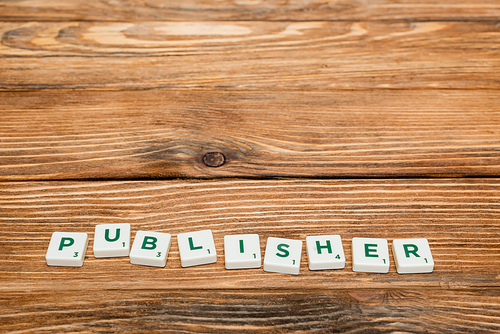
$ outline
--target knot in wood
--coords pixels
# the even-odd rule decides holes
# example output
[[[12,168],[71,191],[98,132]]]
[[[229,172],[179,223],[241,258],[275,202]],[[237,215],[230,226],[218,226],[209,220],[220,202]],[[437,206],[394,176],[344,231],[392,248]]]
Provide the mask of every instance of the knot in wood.
[[[211,167],[218,167],[222,166],[225,162],[225,157],[222,153],[218,152],[209,152],[203,156],[203,161],[206,166]]]

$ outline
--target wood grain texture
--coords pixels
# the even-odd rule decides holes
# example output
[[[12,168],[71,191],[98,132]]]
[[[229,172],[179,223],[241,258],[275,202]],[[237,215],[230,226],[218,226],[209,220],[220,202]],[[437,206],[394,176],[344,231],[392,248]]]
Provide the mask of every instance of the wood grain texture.
[[[268,177],[352,177],[479,176],[500,175],[500,128],[499,91],[416,91],[270,92],[254,91],[232,92],[196,91],[159,91],[98,92],[21,92],[0,94],[0,180],[29,180],[165,178]],[[207,167],[202,160],[204,153],[212,151],[222,152],[227,160],[220,168]]]
[[[111,90],[164,88],[189,89],[360,89],[383,88],[412,89],[431,88],[450,89],[500,89],[500,26],[495,22],[331,22],[324,21],[302,22],[159,22],[147,21],[134,23],[120,22],[69,22],[47,23],[33,22],[1,23],[0,30],[2,43],[0,47],[0,90],[99,89]]]
[[[334,0],[330,1],[196,0],[90,0],[86,1],[0,0],[0,333],[94,332],[161,333],[282,332],[411,333],[488,333],[500,331],[500,86],[500,3],[496,0]],[[224,270],[223,235],[258,232],[263,256],[266,239],[271,236],[305,240],[307,235],[341,234],[347,258],[345,270],[309,271],[304,249],[299,276],[269,273],[261,269]],[[433,274],[397,275],[392,254],[389,274],[353,273],[351,239],[355,237],[404,238],[427,237],[436,263]],[[95,224],[130,222],[133,234],[140,229],[173,233],[173,243],[165,269],[131,265],[128,258],[94,259],[92,247]],[[44,256],[53,231],[87,232],[91,239],[83,268],[47,267]],[[214,264],[181,269],[176,234],[209,228],[213,230],[219,260]]]
[[[162,289],[166,290],[189,289],[256,289],[262,291],[269,289],[441,289],[465,290],[474,289],[496,290],[500,288],[500,179],[380,180],[288,180],[147,181],[85,182],[0,182],[0,291],[26,290],[33,291],[79,289]],[[339,234],[343,240],[347,266],[343,270],[309,271],[305,249],[302,254],[300,275],[272,274],[259,269],[224,270],[223,236],[229,234],[242,234],[255,233],[260,235],[262,256],[268,236],[304,240],[309,235]],[[389,274],[357,273],[352,271],[351,241],[352,237],[375,237],[388,239],[390,246],[393,239],[422,237],[429,240],[435,264],[434,272],[430,274],[401,275],[396,272],[392,255]],[[92,250],[95,225],[104,223],[131,223],[132,235],[139,230],[167,232],[174,236],[165,269],[131,265],[128,258],[95,259]],[[54,231],[85,232],[89,235],[89,246],[83,268],[46,266],[45,255],[51,235]],[[218,262],[214,264],[181,269],[176,234],[205,229],[213,230]]]
[[[89,290],[17,292],[3,292],[0,296],[0,330],[27,333],[63,332],[134,333],[201,333],[241,332],[250,333],[278,333],[294,331],[321,333],[393,333],[397,332],[412,333],[490,333],[498,330],[500,321],[499,291],[449,291],[429,289],[424,292],[420,290],[348,290],[344,291],[328,290],[289,290],[245,291],[237,290],[195,291],[191,290],[169,291],[156,289],[144,290],[101,290],[97,289]]]
[[[500,4],[494,0],[471,1],[467,0],[442,0],[438,1],[426,0],[335,0],[331,1],[315,0],[310,1],[296,0],[287,1],[277,0],[220,0],[216,1],[198,0],[177,1],[173,0],[119,0],[61,1],[25,0],[10,1],[2,0],[0,4],[0,20],[52,21],[73,20],[94,21],[153,20],[164,21],[187,20],[330,20],[458,20],[497,20],[500,15]]]

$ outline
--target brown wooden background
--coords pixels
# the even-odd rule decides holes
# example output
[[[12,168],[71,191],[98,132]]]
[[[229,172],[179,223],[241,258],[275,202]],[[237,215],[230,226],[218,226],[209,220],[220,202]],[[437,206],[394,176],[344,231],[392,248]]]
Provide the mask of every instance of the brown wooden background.
[[[404,332],[494,332],[500,330],[500,4],[495,0],[372,0],[291,0],[177,1],[155,0],[80,1],[0,0],[0,332],[130,332],[338,332],[361,333]],[[267,273],[262,270],[224,270],[223,235],[234,233],[259,233],[263,252],[267,236],[303,239],[309,234],[341,234],[347,261],[345,270],[309,271],[304,249],[299,276]],[[133,233],[140,229],[177,233],[212,228],[218,253],[218,263],[182,269],[175,237],[165,269],[131,265],[127,259],[94,259],[92,248],[95,224],[131,222]],[[436,263],[433,274],[397,275],[393,260],[388,274],[353,273],[350,240],[355,237],[399,238],[427,237]],[[44,256],[53,231],[86,231],[91,239],[83,268],[47,267]],[[224,155],[224,165],[209,167],[203,157],[211,151]]]

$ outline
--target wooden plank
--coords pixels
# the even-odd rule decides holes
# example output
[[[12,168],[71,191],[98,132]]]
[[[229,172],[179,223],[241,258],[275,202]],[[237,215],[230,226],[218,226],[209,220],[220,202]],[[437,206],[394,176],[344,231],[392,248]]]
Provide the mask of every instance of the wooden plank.
[[[130,289],[193,290],[216,289],[423,289],[500,289],[500,197],[500,179],[356,180],[291,180],[148,181],[82,182],[1,182],[0,203],[0,291],[12,291],[22,289],[29,291],[60,290]],[[309,235],[338,234],[343,238],[346,266],[343,270],[309,271],[306,253],[302,253],[300,275],[274,274],[259,269],[239,270],[224,270],[223,235],[259,233],[263,255],[267,238],[272,236],[303,240]],[[375,237],[388,239],[390,246],[393,239],[422,237],[428,239],[435,263],[434,273],[397,275],[392,256],[389,274],[358,273],[352,271],[351,241],[352,237]],[[174,236],[166,267],[156,268],[129,264],[128,258],[94,259],[92,247],[95,225],[104,223],[131,223],[132,235],[139,230],[168,232]],[[45,255],[51,235],[54,231],[85,232],[89,234],[89,246],[83,268],[46,266]],[[181,268],[176,237],[177,233],[207,229],[213,230],[218,262],[214,264],[187,268]]]
[[[430,0],[381,0],[361,1],[339,0],[332,1],[314,0],[310,1],[250,0],[230,0],[206,1],[194,0],[182,1],[154,0],[142,1],[134,0],[100,1],[96,0],[84,1],[64,1],[22,0],[12,1],[2,0],[0,4],[0,20],[51,21],[72,20],[95,21],[120,21],[153,20],[164,21],[189,20],[336,20],[497,20],[500,15],[500,4],[494,0],[473,1],[469,0],[442,0],[438,2]]]
[[[341,291],[317,290],[265,290],[184,291],[146,290],[94,290],[81,290],[62,291],[57,290],[28,292],[23,290],[4,292],[0,295],[0,331],[5,332],[17,331],[28,332],[93,332],[148,333],[156,332],[209,333],[233,332],[260,333],[297,331],[304,332],[404,332],[419,333],[466,332],[483,333],[497,331],[500,321],[499,290],[484,291],[414,290],[371,290]]]
[[[214,91],[174,91],[155,90],[115,92],[21,92],[0,94],[0,180],[128,179],[143,178],[287,177],[351,177],[500,176],[500,111],[498,107],[500,92],[495,90],[475,91],[390,91],[335,91],[331,92],[249,91],[218,92]],[[202,159],[206,152],[219,152],[225,156],[225,163],[219,167],[208,167]]]
[[[49,23],[31,22],[3,23],[0,27],[2,42],[0,49],[0,90],[83,89],[107,90],[164,88],[191,89],[240,89],[349,89],[394,88],[402,89],[435,88],[445,89],[500,88],[500,32],[497,22],[329,22],[325,21],[303,22],[157,22],[147,21],[134,23],[118,22],[67,22]]]

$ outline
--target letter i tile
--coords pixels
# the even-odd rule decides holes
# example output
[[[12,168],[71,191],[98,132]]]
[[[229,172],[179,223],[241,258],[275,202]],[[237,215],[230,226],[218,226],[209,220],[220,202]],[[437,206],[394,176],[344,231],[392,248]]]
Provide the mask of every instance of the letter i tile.
[[[434,263],[429,245],[427,239],[423,238],[419,239],[394,239],[392,246],[397,272],[401,274],[410,273],[430,273],[433,271]]]
[[[228,235],[224,236],[224,245],[225,265],[226,269],[234,269],[257,268],[261,268],[261,256],[259,235],[255,234],[243,234],[239,235]]]
[[[389,265],[388,244],[386,239],[370,238],[355,238],[352,239],[352,270],[356,272],[386,273],[389,271]]]
[[[267,240],[264,262],[264,271],[270,272],[283,273],[298,275],[300,270],[300,264],[302,248],[302,241],[297,240],[269,237]]]
[[[187,267],[206,264],[215,263],[217,260],[217,256],[212,231],[210,230],[204,230],[202,231],[190,232],[178,234],[177,237],[182,267]]]
[[[112,224],[96,225],[95,229],[93,250],[95,258],[116,257],[129,256],[130,244],[130,224],[126,223],[121,224]]]
[[[168,254],[171,244],[171,235],[167,233],[144,231],[137,231],[130,253],[130,263],[140,265],[159,267],[164,267],[166,264]]]
[[[46,255],[47,266],[64,266],[81,267],[83,264],[88,244],[88,238],[87,233],[55,232],[52,235]]]

